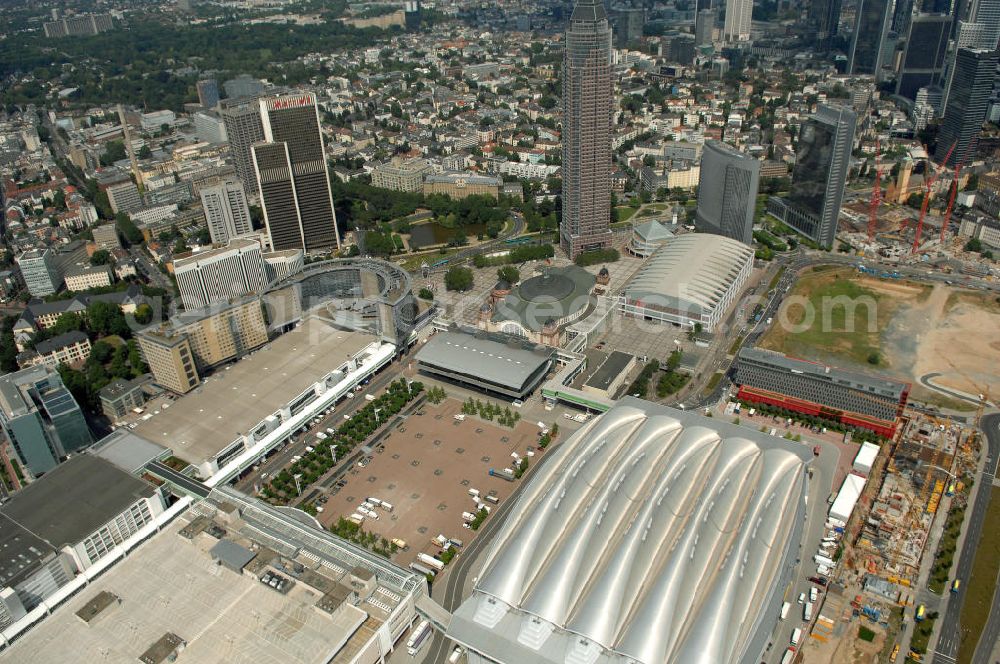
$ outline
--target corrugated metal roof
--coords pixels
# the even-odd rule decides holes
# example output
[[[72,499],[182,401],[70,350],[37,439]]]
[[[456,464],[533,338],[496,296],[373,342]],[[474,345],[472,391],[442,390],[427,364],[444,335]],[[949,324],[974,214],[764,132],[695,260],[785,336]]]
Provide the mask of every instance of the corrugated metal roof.
[[[492,382],[519,389],[540,367],[548,361],[554,351],[545,347],[535,347],[513,340],[506,344],[489,338],[458,332],[439,332],[430,338],[417,355],[417,361],[445,370],[481,376]]]
[[[739,661],[759,628],[771,630],[769,622],[760,620],[779,581],[784,556],[793,548],[802,503],[807,452],[794,444],[689,413],[628,398],[554,449],[526,488],[493,545],[472,597],[458,610],[451,626],[464,632],[454,637],[493,656],[509,652],[511,661],[541,662],[638,662],[644,664],[727,664]]]
[[[753,250],[742,243],[726,237],[703,233],[690,233],[673,238],[660,248],[625,288],[626,298],[693,312],[708,312],[714,310],[734,283],[744,266],[753,260]]]

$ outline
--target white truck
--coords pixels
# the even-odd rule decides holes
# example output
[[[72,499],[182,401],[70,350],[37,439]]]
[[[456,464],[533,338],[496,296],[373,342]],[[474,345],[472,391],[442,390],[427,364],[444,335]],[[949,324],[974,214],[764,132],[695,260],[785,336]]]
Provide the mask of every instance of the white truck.
[[[437,570],[443,570],[445,565],[442,561],[427,554],[423,553],[419,553],[416,558],[422,563],[428,565]]]
[[[416,655],[428,640],[431,634],[432,630],[428,621],[424,620],[417,627],[407,642],[407,653],[412,657]]]
[[[810,602],[806,602],[803,611],[803,619],[807,622],[811,621],[814,603]]]

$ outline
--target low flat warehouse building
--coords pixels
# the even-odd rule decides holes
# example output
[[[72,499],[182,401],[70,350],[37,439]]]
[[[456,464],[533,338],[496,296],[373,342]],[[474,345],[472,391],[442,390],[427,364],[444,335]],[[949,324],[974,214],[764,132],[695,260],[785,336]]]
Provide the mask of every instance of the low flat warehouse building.
[[[225,488],[179,516],[69,598],[11,643],[0,638],[0,660],[12,662],[58,662],[62,664],[187,662],[192,663],[372,664],[389,661],[394,650],[405,647],[405,632],[416,620],[416,606],[429,601],[425,578],[319,528],[299,522],[295,516]]]
[[[626,286],[619,300],[619,309],[624,316],[692,328],[699,323],[705,331],[712,331],[721,321],[727,310],[742,292],[753,268],[754,251],[745,244],[723,236],[693,232],[668,240]]]
[[[894,436],[898,418],[903,414],[911,384],[840,369],[809,361],[792,358],[776,352],[753,348],[742,348],[738,355],[735,383],[740,386],[738,398],[745,401],[766,404],[808,415],[812,415],[839,422],[845,425],[867,429],[887,438]]]
[[[583,387],[583,391],[613,399],[615,394],[623,384],[636,363],[636,358],[632,355],[619,351],[613,351],[605,361],[586,382]]]
[[[517,399],[527,396],[541,383],[553,365],[555,351],[550,347],[532,344],[520,339],[497,334],[480,333],[472,334],[455,331],[434,334],[416,355],[419,370],[423,373],[487,392]]]
[[[313,406],[320,408],[337,397],[332,390],[346,376],[345,367],[353,367],[364,356],[383,346],[373,335],[340,330],[318,319],[312,318],[224,370],[218,371],[187,394],[169,403],[168,410],[163,409],[160,401],[151,401],[146,413],[161,413],[140,422],[134,432],[143,438],[172,449],[177,457],[196,466],[204,478],[211,477],[230,461]]]

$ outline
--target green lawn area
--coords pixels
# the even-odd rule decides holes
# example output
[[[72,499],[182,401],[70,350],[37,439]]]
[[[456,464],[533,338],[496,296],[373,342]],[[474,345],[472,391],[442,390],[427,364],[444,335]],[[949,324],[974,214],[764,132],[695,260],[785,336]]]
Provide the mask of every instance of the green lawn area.
[[[880,332],[887,325],[896,307],[892,298],[865,287],[849,277],[854,273],[848,269],[803,275],[793,290],[784,311],[789,326],[774,325],[761,343],[762,347],[780,351],[799,357],[815,357],[817,351],[824,354],[844,356],[856,363],[864,365],[882,363]],[[802,298],[808,301],[808,306],[803,306]]]
[[[786,267],[782,266],[776,273],[772,278],[769,284],[768,289],[769,291],[775,287],[782,277],[786,270]]]
[[[967,664],[971,662],[980,636],[983,630],[990,611],[1000,565],[1000,489],[992,488],[990,500],[983,525],[981,538],[973,564],[970,578],[962,580],[965,596],[960,619],[962,631],[957,660],[958,664]]]
[[[710,392],[715,389],[718,385],[723,376],[723,372],[716,372],[712,377],[708,383],[705,389],[706,392]]]
[[[627,206],[620,206],[614,209],[617,209],[618,222],[628,221],[636,212],[636,208],[634,208]]]
[[[912,651],[922,654],[926,653],[928,642],[933,630],[936,619],[926,618],[922,621],[915,624],[913,635],[910,643],[910,647]]]

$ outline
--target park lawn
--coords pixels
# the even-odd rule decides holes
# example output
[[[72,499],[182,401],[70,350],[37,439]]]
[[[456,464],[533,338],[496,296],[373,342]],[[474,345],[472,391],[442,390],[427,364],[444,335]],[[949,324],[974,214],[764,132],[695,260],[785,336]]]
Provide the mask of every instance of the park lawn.
[[[792,356],[813,359],[818,354],[845,357],[856,364],[868,365],[870,356],[878,355],[880,365],[886,361],[880,352],[881,343],[879,330],[884,329],[891,318],[897,306],[892,297],[865,287],[850,277],[854,271],[838,269],[807,274],[800,279],[782,306],[782,312],[791,329],[785,329],[779,316],[760,345],[765,348],[781,351]],[[846,306],[841,302],[845,299],[856,302],[855,306]],[[802,306],[803,300],[808,301],[811,317],[807,315],[807,308]],[[854,324],[848,328],[851,310]],[[865,302],[874,303],[874,307],[866,306]]]
[[[620,222],[627,221],[636,213],[637,209],[629,206],[620,206],[616,208],[617,212],[617,221]]]
[[[977,549],[969,579],[963,579],[962,584],[965,594],[960,619],[962,631],[957,660],[958,664],[971,664],[977,643],[984,628],[990,612],[1000,564],[1000,489],[992,488],[990,500],[983,525],[981,538]],[[982,486],[979,490],[985,490],[987,486]]]

